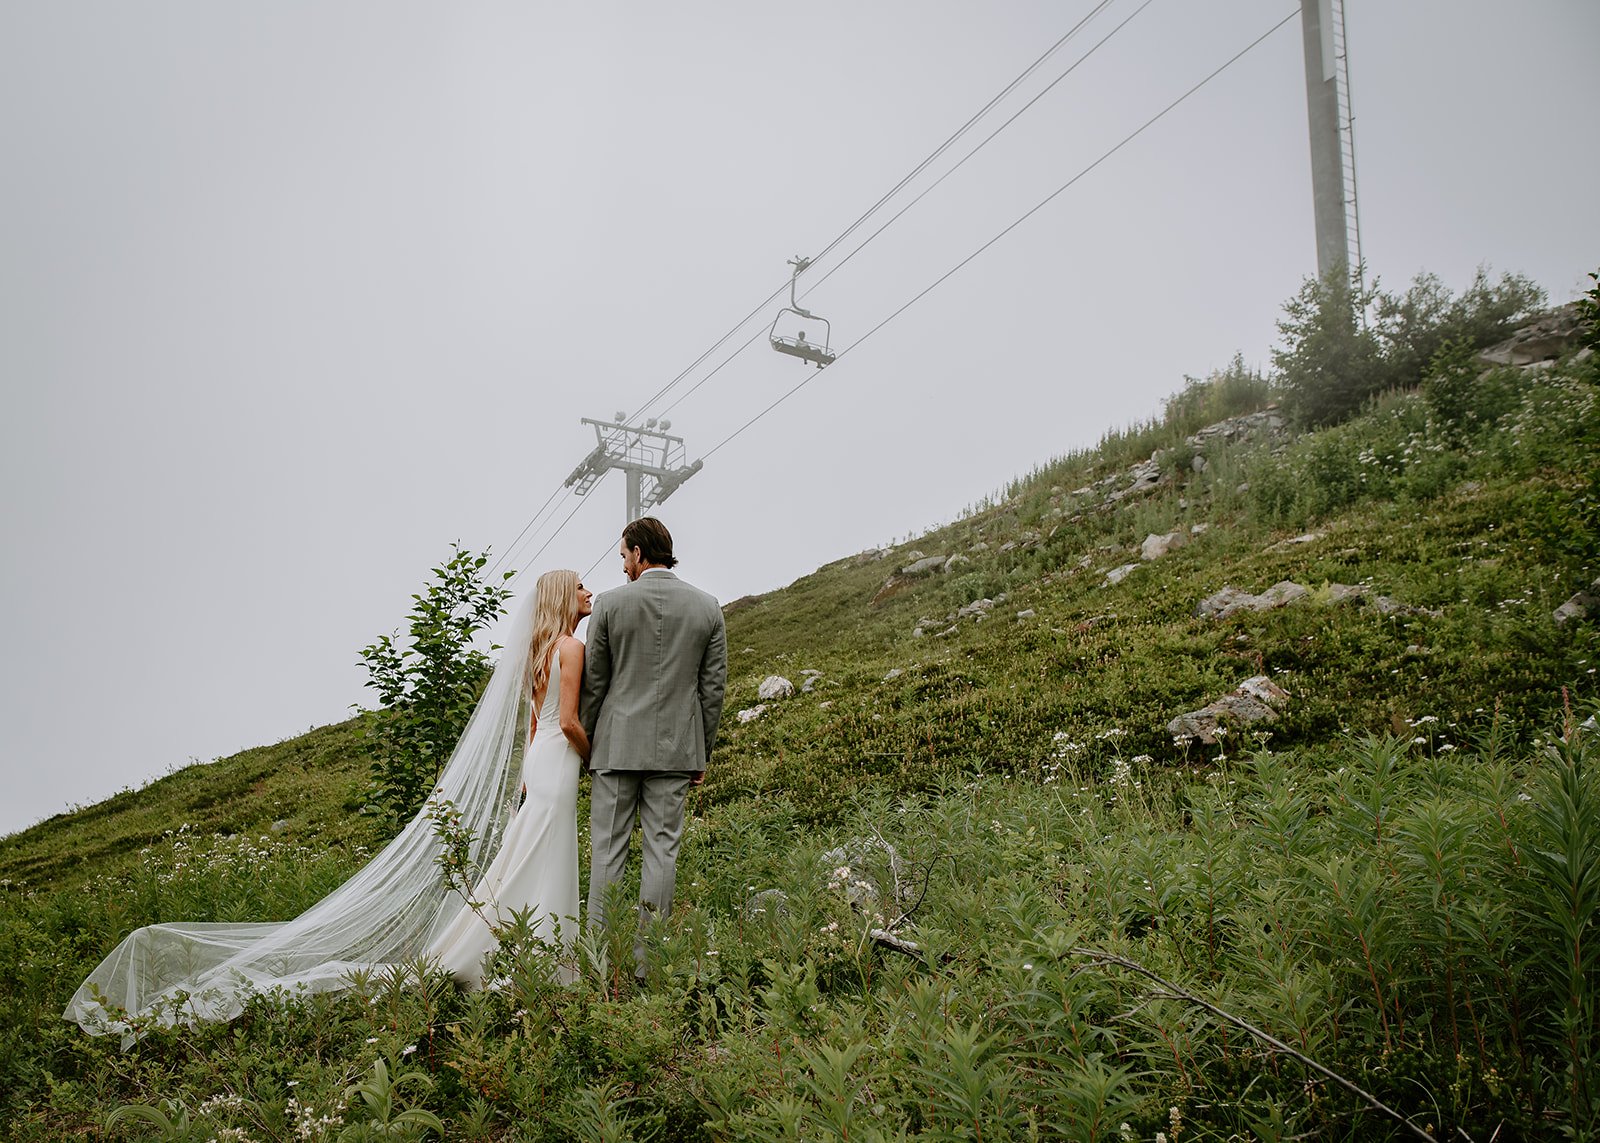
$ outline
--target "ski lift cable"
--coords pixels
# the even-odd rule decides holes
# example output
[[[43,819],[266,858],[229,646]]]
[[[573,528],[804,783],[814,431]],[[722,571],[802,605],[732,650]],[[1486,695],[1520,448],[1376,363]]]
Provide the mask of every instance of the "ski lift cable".
[[[1041,66],[1114,0],[1101,0],[1092,10],[1075,24],[1031,64],[1014,78],[961,126],[818,254],[811,261],[816,262],[837,247],[896,194],[911,182]]]
[[[575,497],[577,503],[540,547],[528,557],[527,563],[531,565],[547,550],[561,532],[588,500],[583,497]],[[522,574],[523,568],[517,568],[510,578],[504,581],[506,585],[515,582],[516,578]]]
[[[810,286],[802,297],[806,296],[819,287],[863,249],[936,188],[1073,72],[1100,48],[1150,5],[1155,0],[1145,0],[1142,4],[1082,55],[964,156],[914,197]]]
[[[509,563],[511,554],[537,524],[540,518],[557,500],[566,486],[559,484],[549,497],[496,560],[490,565],[487,575],[493,575],[501,566]]]
[[[1298,8],[1286,15],[1224,63],[1179,96],[1030,209],[984,243],[946,272],[838,353],[836,360],[854,349],[887,325],[1104,162],[1224,72],[1300,13]],[[794,395],[818,375],[819,371],[811,373],[706,452],[703,459],[709,458]]]
[[[947,150],[1114,1],[1102,0],[1096,5],[924,159],[812,259],[813,263],[836,248]],[[967,154],[828,271],[807,293],[811,292],[913,206],[1025,112],[1150,4],[1153,0],[1145,2]],[[641,405],[632,416],[636,418],[679,385],[688,375],[782,294],[784,287],[778,287],[683,370]],[[664,417],[721,371],[762,335],[759,329],[703,377],[658,414]],[[509,562],[516,545],[535,526],[538,516],[561,494],[558,488],[494,566]],[[576,513],[575,507],[538,551],[542,553]],[[756,416],[758,420],[802,386],[796,386]],[[712,453],[732,439],[731,435],[713,448]],[[734,433],[744,431],[753,420]]]
[[[945,140],[809,261],[816,263],[840,245],[897,194],[966,134],[977,123],[1067,43],[1091,20],[1114,0],[1102,0],[1074,25]],[[774,291],[681,372],[643,403],[634,413],[634,417],[641,415],[683,381],[687,376],[756,316],[765,312],[787,287],[787,283]],[[752,339],[740,346],[740,352],[751,343]]]
[[[946,179],[980,151],[999,134],[1080,66],[1101,47],[1151,4],[1155,0],[1145,0],[1140,6],[1081,56],[1017,111],[933,182],[902,207],[891,217],[826,272],[820,279],[807,289],[803,297],[808,296],[825,282],[871,242],[897,221]],[[661,411],[661,415],[666,415],[708,382],[737,356],[750,347],[760,336],[759,329],[718,365],[686,391],[676,397],[673,402]],[[1064,36],[1054,47],[1036,62],[1035,67],[1056,50],[1068,37]],[[870,216],[873,211],[868,211],[857,223],[852,225],[851,230],[859,226],[860,222]],[[890,196],[886,196],[873,208],[874,212]],[[837,241],[826,248],[823,253],[833,249],[837,245]],[[947,143],[958,138],[961,132],[957,132]],[[1081,27],[1083,23],[1093,16],[1094,12],[1077,26]],[[1097,12],[1106,5],[1102,3],[1095,11]],[[910,176],[899,185],[904,187]],[[977,119],[976,115],[973,120],[969,120],[968,126]],[[681,378],[681,374],[679,379],[675,379],[674,386]],[[770,305],[771,297],[766,303]]]

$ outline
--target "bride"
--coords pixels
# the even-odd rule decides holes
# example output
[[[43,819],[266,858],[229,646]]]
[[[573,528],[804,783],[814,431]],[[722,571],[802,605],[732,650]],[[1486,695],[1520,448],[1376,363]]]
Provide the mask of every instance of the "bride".
[[[547,571],[513,617],[499,662],[436,784],[429,805],[349,880],[293,920],[278,922],[175,922],[145,926],[126,937],[78,988],[62,1015],[93,1034],[122,1033],[125,1048],[152,1026],[233,1019],[250,996],[266,992],[302,994],[348,988],[351,973],[432,958],[465,983],[480,984],[483,957],[497,945],[496,929],[516,910],[531,909],[541,936],[569,949],[576,938],[578,903],[576,800],[578,777],[590,747],[577,716],[585,648],[572,634],[592,600],[574,571]],[[467,868],[485,870],[467,905],[443,885],[438,859],[442,845],[427,811],[447,807],[467,842]],[[526,788],[526,801],[517,809],[518,793]]]
[[[498,853],[454,919],[432,941],[427,952],[457,979],[471,986],[481,986],[483,959],[498,945],[494,930],[510,924],[512,910],[531,907],[535,910],[534,936],[570,949],[575,939],[579,901],[576,822],[578,775],[589,759],[590,743],[578,715],[586,646],[573,635],[577,622],[591,612],[592,596],[573,571],[545,572],[536,585],[536,622],[527,657],[528,689],[532,696],[532,733],[522,767],[525,801],[512,820]]]

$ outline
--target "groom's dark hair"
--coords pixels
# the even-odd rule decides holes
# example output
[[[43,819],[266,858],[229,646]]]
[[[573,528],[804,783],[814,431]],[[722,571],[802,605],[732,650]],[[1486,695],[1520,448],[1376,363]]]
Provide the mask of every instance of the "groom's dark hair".
[[[673,554],[673,544],[671,535],[666,526],[654,517],[642,517],[631,522],[625,526],[622,536],[623,545],[629,549],[638,548],[644,561],[652,565],[668,568],[674,567],[677,561]]]

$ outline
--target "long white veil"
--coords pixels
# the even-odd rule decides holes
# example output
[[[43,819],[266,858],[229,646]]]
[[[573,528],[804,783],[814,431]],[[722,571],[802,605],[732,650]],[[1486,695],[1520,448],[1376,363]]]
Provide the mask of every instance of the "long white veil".
[[[345,988],[351,969],[372,969],[416,959],[462,906],[458,896],[446,891],[435,857],[442,851],[428,818],[421,813],[347,882],[291,921],[268,923],[163,923],[137,929],[121,942],[79,987],[62,1015],[93,1034],[122,1033],[126,1047],[148,1026],[235,1018],[251,994],[275,989],[323,991]],[[473,863],[485,869],[499,846],[519,785],[523,748],[527,650],[533,628],[536,592],[529,590],[501,641],[504,649],[483,694],[437,782],[435,797],[453,802],[474,839]]]

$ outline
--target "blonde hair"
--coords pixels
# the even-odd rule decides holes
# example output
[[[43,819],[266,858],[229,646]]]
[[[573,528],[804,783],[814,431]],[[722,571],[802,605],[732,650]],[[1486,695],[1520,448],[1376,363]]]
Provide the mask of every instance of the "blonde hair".
[[[578,600],[579,576],[574,570],[558,569],[541,574],[536,584],[535,615],[533,632],[529,646],[527,672],[530,686],[529,693],[536,698],[549,681],[551,654],[561,638],[571,633],[578,620]]]

